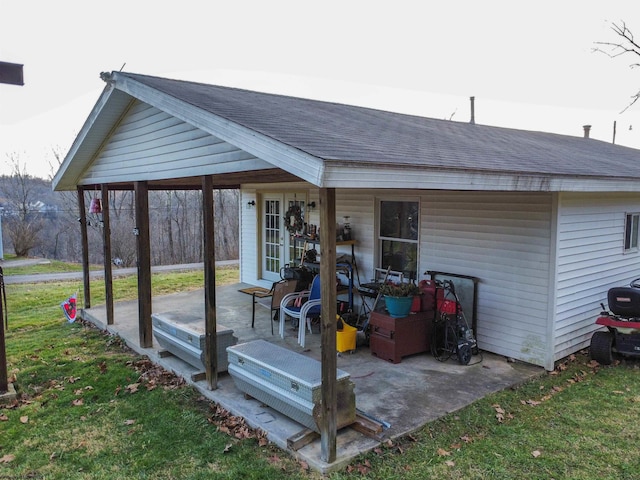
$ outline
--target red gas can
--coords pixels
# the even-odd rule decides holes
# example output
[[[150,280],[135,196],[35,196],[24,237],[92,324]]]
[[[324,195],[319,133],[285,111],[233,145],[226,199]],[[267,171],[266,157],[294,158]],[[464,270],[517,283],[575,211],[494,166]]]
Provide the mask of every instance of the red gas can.
[[[419,286],[421,293],[421,311],[430,311],[434,310],[435,304],[435,297],[436,289],[434,281],[425,279],[419,282]]]

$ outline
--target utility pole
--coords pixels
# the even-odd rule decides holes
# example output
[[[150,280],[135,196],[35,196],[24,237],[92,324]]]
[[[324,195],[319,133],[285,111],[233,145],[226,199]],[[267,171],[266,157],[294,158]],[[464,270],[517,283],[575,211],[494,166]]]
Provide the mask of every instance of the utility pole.
[[[15,390],[9,393],[5,338],[5,331],[6,323],[3,319],[2,299],[0,297],[0,400],[9,400],[15,398]],[[23,65],[5,62],[0,62],[0,83],[23,86],[24,85],[23,72]],[[4,282],[3,278],[0,278],[0,282]],[[0,269],[0,276],[2,274]],[[4,306],[6,309],[6,302]]]

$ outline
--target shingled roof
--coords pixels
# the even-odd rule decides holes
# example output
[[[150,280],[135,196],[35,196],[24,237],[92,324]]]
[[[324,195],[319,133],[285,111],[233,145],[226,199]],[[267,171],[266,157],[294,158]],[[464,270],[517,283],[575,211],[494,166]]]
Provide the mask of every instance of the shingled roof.
[[[540,132],[535,132],[428,118],[341,104],[156,77],[127,73],[125,75],[168,95],[255,131],[326,161],[425,166],[451,169],[480,170],[559,175],[640,178],[640,151],[592,139]]]
[[[71,189],[78,185],[91,185],[92,179],[83,177],[134,100],[148,104],[231,144],[257,159],[253,172],[237,165],[234,178],[233,165],[226,165],[223,173],[212,163],[197,172],[192,171],[172,180],[176,183],[198,179],[194,176],[213,174],[221,182],[254,183],[301,180],[320,187],[403,188],[467,190],[570,191],[640,191],[640,150],[615,145],[594,139],[428,118],[342,104],[124,72],[111,72],[100,75],[107,85],[53,181],[55,189]],[[136,180],[154,180],[151,175],[148,179],[139,172]],[[269,168],[273,177],[269,181],[264,174]],[[111,182],[108,177],[99,182]]]

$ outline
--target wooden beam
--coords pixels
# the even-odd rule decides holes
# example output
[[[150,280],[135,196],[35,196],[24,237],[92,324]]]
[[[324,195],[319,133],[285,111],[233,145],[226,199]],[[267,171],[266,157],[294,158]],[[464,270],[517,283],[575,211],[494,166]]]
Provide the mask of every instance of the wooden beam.
[[[337,365],[336,332],[337,328],[336,315],[337,311],[336,296],[336,221],[335,188],[321,188],[319,193],[320,213],[320,261],[321,289],[321,373],[322,381],[321,390],[322,412],[320,424],[321,444],[321,459],[329,464],[336,460],[337,415]]]
[[[78,185],[77,190],[77,195],[79,214],[79,220],[81,228],[82,263],[83,279],[83,290],[84,308],[87,309],[91,307],[90,283],[89,272],[89,263],[88,240],[87,227],[86,210],[84,194],[84,188]]]
[[[4,305],[1,297],[0,300],[0,394],[8,393],[8,375],[6,351],[5,332],[5,327],[8,327],[5,322],[5,313],[2,307],[6,308],[6,302]],[[0,268],[0,290],[0,294],[4,293],[4,274],[1,266]]]
[[[217,333],[216,310],[215,281],[214,209],[212,176],[202,176],[203,218],[204,256],[204,281],[205,311],[205,372],[209,390],[217,389]]]
[[[280,183],[301,182],[300,178],[279,169],[267,169],[261,170],[220,174],[215,174],[213,188],[216,189],[238,189],[242,184],[249,183]],[[202,188],[200,176],[155,180],[151,180],[147,181],[148,191],[161,190],[171,191],[178,190],[199,190]],[[134,189],[133,182],[114,182],[109,184],[111,190],[129,191]],[[97,188],[101,184],[86,184],[82,186],[86,190],[91,190]]]
[[[151,316],[152,312],[151,267],[149,220],[148,187],[147,182],[139,181],[135,183],[135,211],[136,227],[134,232],[136,236],[138,268],[138,301],[139,323],[139,333],[140,347],[145,348],[149,348],[153,346],[152,321]]]
[[[111,234],[110,227],[109,204],[109,189],[107,183],[101,186],[102,210],[103,219],[102,223],[103,229],[103,246],[104,268],[105,298],[106,303],[107,325],[114,325],[114,309],[113,286],[111,252]]]

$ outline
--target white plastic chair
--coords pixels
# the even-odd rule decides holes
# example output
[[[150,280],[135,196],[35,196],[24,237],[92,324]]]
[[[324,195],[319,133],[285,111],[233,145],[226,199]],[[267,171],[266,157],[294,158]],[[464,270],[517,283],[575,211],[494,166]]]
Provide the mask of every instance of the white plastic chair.
[[[298,319],[298,342],[304,349],[305,343],[305,334],[306,330],[305,325],[308,326],[310,333],[312,333],[311,323],[311,319],[320,315],[321,306],[320,291],[320,276],[316,275],[313,280],[309,291],[298,292],[289,294],[284,297],[280,304],[280,320],[279,331],[281,338],[284,338],[284,324],[287,316]],[[297,299],[304,300],[306,297],[307,301],[300,306],[295,305]]]

